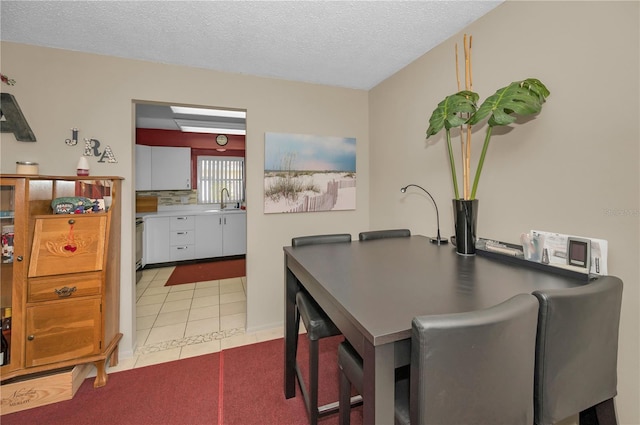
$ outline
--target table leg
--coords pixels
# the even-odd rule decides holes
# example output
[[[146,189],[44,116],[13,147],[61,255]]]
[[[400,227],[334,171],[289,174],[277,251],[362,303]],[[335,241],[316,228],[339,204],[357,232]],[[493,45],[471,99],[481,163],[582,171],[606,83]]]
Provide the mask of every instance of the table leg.
[[[297,333],[295,316],[296,314],[295,297],[298,290],[298,281],[296,277],[287,266],[285,256],[285,316],[284,320],[285,324],[284,335],[285,350],[284,369],[284,383],[285,399],[295,397],[295,360]]]
[[[394,344],[392,343],[374,347],[367,341],[364,348],[363,367],[363,424],[394,424],[395,373]]]

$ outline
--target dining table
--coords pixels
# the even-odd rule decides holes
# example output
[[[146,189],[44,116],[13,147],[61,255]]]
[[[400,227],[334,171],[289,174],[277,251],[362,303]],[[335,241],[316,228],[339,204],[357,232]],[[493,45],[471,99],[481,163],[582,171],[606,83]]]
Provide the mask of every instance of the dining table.
[[[414,317],[466,312],[492,307],[516,295],[542,289],[575,287],[587,283],[589,278],[586,274],[568,273],[564,270],[499,256],[475,255],[469,256],[457,254],[454,245],[434,245],[427,236],[414,235],[407,237],[292,247],[284,246],[285,286],[284,296],[285,326],[284,386],[285,398],[296,397],[295,364],[297,334],[295,297],[298,290],[305,290],[319,305],[363,359],[363,424],[394,424],[394,369],[410,363],[411,322]]]

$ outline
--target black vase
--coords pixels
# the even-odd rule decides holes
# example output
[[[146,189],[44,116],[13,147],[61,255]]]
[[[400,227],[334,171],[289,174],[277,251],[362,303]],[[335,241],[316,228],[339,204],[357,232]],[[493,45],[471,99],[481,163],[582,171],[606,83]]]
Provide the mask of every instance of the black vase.
[[[471,200],[453,199],[453,206],[456,243],[456,252],[460,255],[475,255],[476,250],[475,246],[476,240],[476,234],[478,203],[477,199]]]

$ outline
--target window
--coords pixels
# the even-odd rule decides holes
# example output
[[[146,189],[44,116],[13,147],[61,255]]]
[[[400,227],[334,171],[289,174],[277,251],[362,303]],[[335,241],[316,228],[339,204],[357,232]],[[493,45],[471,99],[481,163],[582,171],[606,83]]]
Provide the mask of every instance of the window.
[[[221,203],[221,191],[225,188],[229,191],[229,196],[224,196],[224,203],[236,203],[244,201],[244,158],[237,157],[197,156],[197,163],[198,189],[198,203],[204,204],[217,203]]]

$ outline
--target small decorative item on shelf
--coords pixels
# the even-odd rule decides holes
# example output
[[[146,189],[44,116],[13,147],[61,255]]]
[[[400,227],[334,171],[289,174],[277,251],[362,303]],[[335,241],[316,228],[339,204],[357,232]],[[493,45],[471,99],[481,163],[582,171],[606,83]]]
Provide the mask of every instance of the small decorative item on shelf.
[[[61,197],[53,200],[51,204],[54,214],[79,214],[83,213],[88,210],[92,210],[94,206],[94,201],[88,198],[82,197]]]
[[[27,175],[39,175],[39,165],[37,162],[25,161],[17,161],[16,164],[16,174]]]
[[[2,227],[1,241],[2,259],[3,263],[13,263],[14,243],[14,225],[6,225]]]
[[[77,167],[77,175],[80,176],[88,176],[89,174],[89,164],[87,159],[83,156],[81,156],[78,162]]]
[[[523,233],[520,238],[523,249],[524,254],[524,258],[529,261],[545,263],[543,262],[544,254],[544,242],[545,240],[544,235],[541,235],[534,232],[527,233]],[[549,260],[547,250],[546,257],[546,263],[548,264]]]
[[[444,128],[445,132],[455,198],[453,201],[456,239],[456,253],[463,255],[475,255],[478,204],[476,193],[478,184],[492,132],[493,127],[510,125],[516,121],[517,116],[533,115],[539,113],[550,92],[541,81],[531,78],[514,82],[500,89],[478,106],[479,95],[472,91],[471,58],[472,38],[464,34],[464,44],[465,90],[461,89],[458,68],[458,49],[456,43],[456,75],[458,83],[458,92],[448,96],[440,102],[430,117],[427,138],[438,133]],[[470,168],[472,127],[487,118],[487,128],[483,146],[476,169],[472,188],[470,184]],[[459,193],[456,170],[450,132],[452,128],[459,128],[462,162],[463,194]]]

